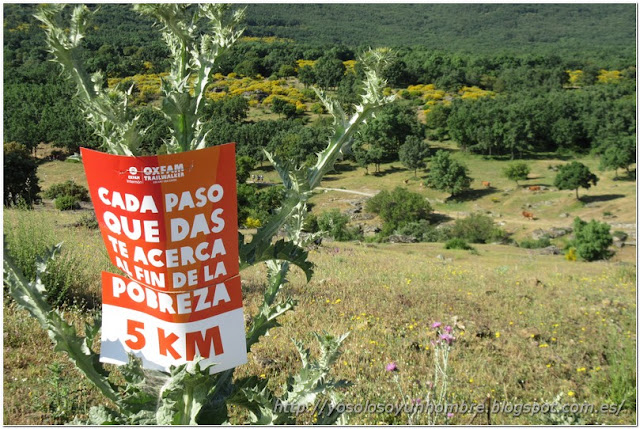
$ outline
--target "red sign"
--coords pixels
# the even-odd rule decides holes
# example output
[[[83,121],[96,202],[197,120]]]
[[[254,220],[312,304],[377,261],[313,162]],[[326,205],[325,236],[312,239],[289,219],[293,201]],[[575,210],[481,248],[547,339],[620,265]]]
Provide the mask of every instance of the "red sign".
[[[235,354],[237,363],[226,368],[216,364],[214,373],[246,361],[238,256],[237,207],[234,143],[200,150],[169,155],[138,157],[112,155],[82,148],[81,152],[94,208],[111,261],[126,277],[103,273],[103,361],[126,363],[126,353],[138,353],[148,367],[163,368],[192,360],[193,343],[207,350],[198,350],[201,357],[212,355],[205,345],[208,340],[221,343],[214,356]],[[183,350],[167,354],[163,334],[158,331],[160,324],[164,333],[171,331]],[[241,334],[242,340],[224,350],[225,329]],[[234,323],[239,323],[241,329],[228,327],[224,314],[234,314]],[[140,337],[152,348],[140,347]],[[127,314],[127,323],[123,322],[123,314]]]

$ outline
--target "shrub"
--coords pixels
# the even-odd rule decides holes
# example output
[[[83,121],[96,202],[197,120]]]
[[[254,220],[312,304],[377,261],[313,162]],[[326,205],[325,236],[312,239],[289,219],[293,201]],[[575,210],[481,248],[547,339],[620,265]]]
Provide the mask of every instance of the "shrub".
[[[239,183],[237,188],[238,202],[238,220],[241,222],[249,217],[251,217],[264,223],[277,207],[279,207],[284,197],[284,189],[280,186],[269,186],[260,191],[256,185],[243,183]]]
[[[369,199],[366,204],[366,210],[379,215],[384,221],[382,232],[383,236],[389,235],[396,230],[411,222],[418,222],[426,219],[433,209],[423,196],[417,193],[413,193],[402,187],[396,187],[392,192],[386,191],[382,191],[375,196]]]
[[[73,196],[68,195],[64,195],[55,199],[54,204],[56,209],[63,211],[70,210],[75,210],[80,208],[78,200]]]
[[[47,293],[47,302],[53,306],[58,307],[64,304],[71,304],[75,299],[75,293],[84,290],[81,288],[86,287],[87,275],[83,270],[77,268],[83,266],[83,261],[78,255],[74,254],[69,251],[66,251],[48,263],[46,272],[42,277],[42,281],[46,285]]]
[[[84,213],[80,218],[73,226],[78,227],[83,227],[91,230],[99,228],[99,224],[96,218],[95,213],[91,212],[89,213]]]
[[[511,165],[504,170],[503,171],[503,175],[507,178],[516,182],[515,184],[519,186],[518,180],[526,180],[530,172],[530,168],[527,164],[523,162],[519,162]]]
[[[44,193],[45,197],[51,199],[57,199],[62,196],[69,196],[73,197],[78,201],[88,201],[90,200],[88,191],[86,187],[76,184],[73,180],[68,180],[65,182],[53,185],[48,189]]]
[[[248,228],[259,228],[262,224],[260,220],[252,217],[250,216],[246,218],[245,222],[245,226]]]
[[[34,213],[32,215],[24,216],[11,228],[6,231],[5,239],[6,253],[11,257],[27,279],[31,281],[35,279],[38,260],[46,254],[48,249],[60,240],[45,219],[46,214]],[[57,306],[74,301],[74,292],[87,291],[87,285],[94,281],[86,270],[86,266],[75,248],[70,246],[48,262],[46,272],[42,277],[42,281],[47,290],[46,301],[53,306]]]
[[[4,160],[3,164],[4,172],[4,180],[3,184],[4,196],[4,205],[7,206],[17,205],[23,203],[30,208],[34,203],[38,202],[40,189],[38,182],[36,161],[32,158],[27,148],[20,144],[13,142],[4,144]]]
[[[357,230],[348,227],[349,218],[346,214],[342,214],[336,209],[332,209],[332,210],[324,212],[317,217],[317,225],[319,230],[327,232],[330,236],[339,241],[346,241],[356,239],[359,235]]]
[[[416,222],[408,222],[395,231],[396,234],[415,237],[419,242],[446,242],[450,237],[450,232],[451,228],[447,226],[437,228],[424,219]]]
[[[296,72],[295,68],[292,65],[288,64],[282,64],[279,68],[277,73],[277,77],[284,77],[295,76]]]
[[[315,103],[313,105],[312,103],[311,109],[310,109],[312,113],[317,114],[322,114],[324,113],[324,109],[321,103]]]
[[[409,222],[405,224],[394,232],[395,234],[415,237],[419,241],[425,241],[424,238],[434,227],[430,225],[428,221],[423,219],[419,221]]]
[[[605,259],[611,256],[611,252],[607,248],[614,242],[610,233],[610,225],[594,220],[588,222],[582,221],[579,217],[575,217],[573,226],[575,237],[570,247],[575,247],[577,256],[584,260],[589,261]]]
[[[49,156],[49,159],[54,160],[65,160],[65,159],[67,156],[66,152],[62,150],[58,149],[54,149],[56,150],[52,150]]]
[[[445,243],[445,249],[453,249],[470,250],[474,250],[474,248],[467,243],[464,239],[458,238],[452,238]]]
[[[295,105],[283,99],[278,97],[274,97],[272,102],[271,111],[274,113],[283,115],[287,118],[291,118],[297,115],[298,113]]]
[[[5,225],[5,252],[11,256],[20,270],[29,281],[34,280],[36,275],[36,262],[39,255],[45,254],[47,248],[55,244],[55,234],[53,230],[45,226],[44,212],[35,212],[30,216],[20,215],[20,221],[13,224],[9,228]],[[5,215],[5,222],[7,218]]]
[[[309,233],[315,233],[319,231],[320,230],[318,224],[318,219],[316,215],[312,213],[309,213],[305,218],[303,225],[303,231]]]
[[[543,237],[537,240],[524,240],[519,243],[519,247],[530,249],[534,249],[543,248],[547,247],[551,245],[550,239],[547,237]]]
[[[491,218],[485,215],[475,213],[465,218],[456,220],[452,229],[451,234],[454,238],[461,238],[473,243],[486,243],[501,240],[505,238],[505,231],[496,226]]]
[[[576,249],[572,247],[570,247],[565,253],[565,259],[568,261],[575,261],[577,260]]]

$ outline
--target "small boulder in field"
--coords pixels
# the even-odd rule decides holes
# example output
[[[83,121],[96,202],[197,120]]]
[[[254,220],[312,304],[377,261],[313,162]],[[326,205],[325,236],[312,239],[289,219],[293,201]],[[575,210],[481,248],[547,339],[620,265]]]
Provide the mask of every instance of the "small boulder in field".
[[[416,237],[404,235],[396,234],[389,236],[388,240],[390,244],[391,243],[413,243],[417,242],[417,241]]]
[[[562,254],[561,250],[556,246],[552,245],[538,250],[538,253],[542,255],[558,255]]]

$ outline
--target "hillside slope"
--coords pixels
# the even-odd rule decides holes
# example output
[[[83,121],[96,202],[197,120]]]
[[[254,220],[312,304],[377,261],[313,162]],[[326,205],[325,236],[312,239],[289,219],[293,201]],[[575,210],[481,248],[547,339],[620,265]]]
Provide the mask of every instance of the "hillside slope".
[[[452,51],[461,50],[479,52],[514,51],[521,52],[558,50],[564,52],[602,49],[608,47],[624,48],[633,52],[636,32],[635,6],[630,4],[366,4],[253,4],[247,7],[248,34],[259,36],[276,36],[311,43],[342,43],[348,45],[372,45],[411,46],[420,45]]]

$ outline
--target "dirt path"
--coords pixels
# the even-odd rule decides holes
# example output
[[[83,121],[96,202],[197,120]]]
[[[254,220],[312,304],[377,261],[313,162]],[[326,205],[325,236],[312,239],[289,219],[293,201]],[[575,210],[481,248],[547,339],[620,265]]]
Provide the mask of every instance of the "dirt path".
[[[355,194],[370,197],[376,196],[373,194],[357,191],[344,189],[334,188],[330,188],[318,187],[314,189],[328,191],[336,191]]]
[[[368,193],[352,190],[337,188],[333,188],[317,187],[313,190],[331,191],[335,191],[360,195],[364,196],[371,197],[375,196],[375,194]],[[266,182],[262,181],[246,181],[249,183],[258,184],[266,186],[275,186],[281,183]]]

